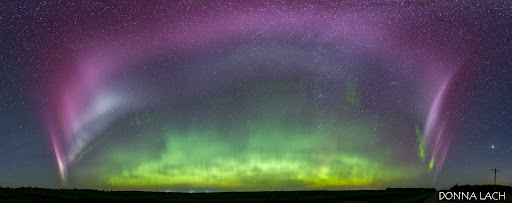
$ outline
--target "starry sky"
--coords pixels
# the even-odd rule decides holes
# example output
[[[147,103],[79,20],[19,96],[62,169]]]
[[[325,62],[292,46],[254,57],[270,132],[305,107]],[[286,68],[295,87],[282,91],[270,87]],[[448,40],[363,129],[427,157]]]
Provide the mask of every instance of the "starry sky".
[[[205,192],[210,191],[382,189],[389,187],[432,187],[443,189],[456,184],[490,184],[493,180],[492,168],[499,168],[497,183],[512,185],[512,34],[512,1],[223,1],[120,2],[108,1],[88,1],[72,2],[40,1],[0,2],[0,186],[19,187],[76,188]]]

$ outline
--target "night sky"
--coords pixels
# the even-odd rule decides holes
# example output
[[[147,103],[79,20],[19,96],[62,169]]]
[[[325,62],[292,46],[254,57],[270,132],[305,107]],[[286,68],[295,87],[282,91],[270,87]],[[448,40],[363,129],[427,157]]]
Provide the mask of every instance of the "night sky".
[[[60,3],[56,1],[17,1],[0,3],[0,187],[90,188],[95,189],[176,191],[202,192],[207,191],[361,189],[383,189],[389,187],[432,187],[443,189],[456,184],[492,184],[494,173],[489,169],[498,167],[498,184],[512,185],[512,1],[328,1],[322,2],[226,1],[142,2],[87,1]]]

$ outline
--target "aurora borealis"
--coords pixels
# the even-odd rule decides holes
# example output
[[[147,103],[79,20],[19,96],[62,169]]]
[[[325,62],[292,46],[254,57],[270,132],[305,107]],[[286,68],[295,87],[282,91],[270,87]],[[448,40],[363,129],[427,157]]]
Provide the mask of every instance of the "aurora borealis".
[[[353,189],[380,189],[388,187],[444,187],[458,183],[480,184],[492,179],[487,168],[498,167],[503,169],[501,184],[512,184],[512,161],[511,114],[512,38],[509,33],[512,26],[512,4],[506,1],[482,2],[367,1],[285,2],[264,1],[176,2],[128,2],[90,1],[64,3],[42,1],[27,3],[1,3],[2,51],[2,93],[0,97],[2,130],[0,164],[5,167],[0,170],[7,186],[41,185],[47,187],[73,187],[121,190],[210,191]]]

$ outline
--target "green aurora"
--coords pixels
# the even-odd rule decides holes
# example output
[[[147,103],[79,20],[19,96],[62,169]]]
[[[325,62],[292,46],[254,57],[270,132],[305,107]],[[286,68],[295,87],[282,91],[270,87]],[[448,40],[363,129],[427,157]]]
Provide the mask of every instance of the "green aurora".
[[[425,153],[424,146],[423,135],[421,131],[418,126],[417,124],[415,127],[416,137],[417,135],[418,149],[418,155],[421,159],[423,162],[425,159]],[[432,165],[433,163],[434,162],[429,163]],[[432,166],[429,167],[432,168]]]
[[[95,180],[94,186],[104,184],[106,188],[127,189],[187,191],[191,189],[228,191],[255,190],[374,188],[395,182],[415,179],[424,172],[419,163],[401,162],[398,157],[405,152],[380,144],[382,137],[375,125],[380,122],[359,119],[353,112],[354,105],[350,102],[335,111],[325,111],[331,107],[315,107],[304,102],[296,92],[300,92],[299,86],[286,83],[278,83],[261,90],[255,89],[242,89],[234,93],[239,97],[231,98],[214,97],[190,107],[179,109],[161,114],[188,115],[188,119],[177,120],[153,119],[149,113],[135,114],[132,120],[117,124],[117,126],[132,126],[134,133],[143,138],[131,143],[124,142],[104,148],[102,157],[92,157],[96,164],[85,164],[75,169],[75,177],[84,182]],[[243,93],[249,91],[257,93],[258,98],[246,98]],[[189,116],[200,110],[204,111],[197,117]],[[114,134],[112,129],[108,134]],[[150,137],[159,139],[146,139]],[[133,120],[138,124],[133,125]]]
[[[346,93],[345,100],[350,104],[358,107],[360,106],[360,102],[357,93],[357,87],[355,83],[348,81],[346,87]]]
[[[250,189],[257,188],[278,189],[280,184],[303,186],[310,188],[321,188],[370,185],[382,181],[387,182],[398,178],[406,171],[406,167],[393,170],[386,170],[386,160],[375,160],[361,154],[350,152],[348,144],[336,143],[330,143],[329,138],[316,134],[305,135],[299,125],[292,129],[281,129],[278,125],[267,124],[249,131],[251,135],[242,148],[233,147],[231,143],[225,140],[219,132],[213,131],[170,131],[164,134],[166,147],[160,156],[150,160],[141,160],[135,167],[125,168],[118,174],[108,177],[108,182],[114,186],[125,187],[147,187],[177,185],[187,185],[192,188],[205,187],[231,189]],[[347,125],[343,132],[354,135],[364,136],[361,132]],[[121,152],[112,156],[114,161],[121,162],[134,157],[125,158]],[[316,137],[310,139],[306,137]]]

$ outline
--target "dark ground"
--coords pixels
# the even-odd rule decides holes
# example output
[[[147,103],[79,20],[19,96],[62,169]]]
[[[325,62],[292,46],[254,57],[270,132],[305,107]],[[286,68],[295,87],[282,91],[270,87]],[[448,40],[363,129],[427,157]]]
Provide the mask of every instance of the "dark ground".
[[[60,189],[24,188],[0,188],[0,202],[148,202],[252,202],[264,202],[268,203],[273,202],[437,202],[438,195],[435,189],[425,189],[403,188],[380,190],[327,191],[287,191],[265,192],[231,192],[209,193],[176,193],[154,192],[130,191],[100,191],[94,190]],[[453,186],[450,191],[492,191],[495,189],[490,186]],[[499,186],[496,189],[507,193],[506,201],[492,201],[495,202],[512,202],[511,191],[511,187]],[[458,201],[443,201],[446,202],[460,202]]]
[[[153,192],[117,191],[75,190],[63,190],[32,188],[20,188],[14,189],[0,188],[0,202],[268,202],[371,202],[422,202],[427,198],[436,192],[432,189],[401,189],[365,191],[294,191],[264,192],[234,192],[212,193],[175,193]]]

